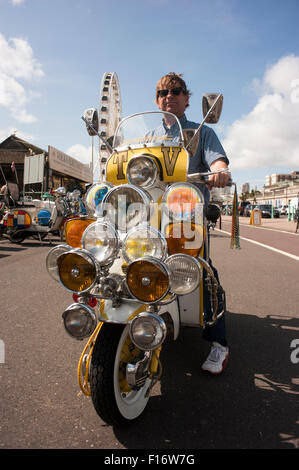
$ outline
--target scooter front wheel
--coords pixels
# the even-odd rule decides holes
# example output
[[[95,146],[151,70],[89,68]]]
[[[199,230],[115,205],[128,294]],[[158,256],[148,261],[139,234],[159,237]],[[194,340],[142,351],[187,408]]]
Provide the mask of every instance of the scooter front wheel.
[[[125,325],[105,323],[102,327],[95,343],[92,355],[90,370],[90,387],[93,404],[98,414],[106,423],[114,425],[123,425],[133,421],[141,415],[147,405],[149,398],[146,393],[151,383],[151,379],[147,378],[144,385],[139,390],[132,390],[128,384],[126,378],[126,364],[138,359],[143,353],[132,344],[128,333],[129,327]]]

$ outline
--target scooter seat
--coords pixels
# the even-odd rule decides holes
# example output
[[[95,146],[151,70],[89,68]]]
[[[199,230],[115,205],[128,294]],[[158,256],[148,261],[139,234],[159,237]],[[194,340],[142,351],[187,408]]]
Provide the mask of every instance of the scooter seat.
[[[20,202],[21,201],[15,201],[15,207],[18,208],[22,208],[24,209],[29,208],[33,208],[37,207],[33,204]]]

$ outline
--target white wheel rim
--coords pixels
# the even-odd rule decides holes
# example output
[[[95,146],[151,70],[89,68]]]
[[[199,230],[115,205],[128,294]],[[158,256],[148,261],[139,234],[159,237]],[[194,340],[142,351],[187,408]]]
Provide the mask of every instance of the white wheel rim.
[[[115,361],[114,370],[114,392],[117,405],[120,412],[123,417],[129,420],[137,418],[142,412],[146,406],[149,399],[149,396],[145,397],[146,392],[151,382],[151,379],[147,379],[144,386],[140,390],[131,392],[124,394],[121,391],[119,387],[119,364],[121,352],[129,331],[129,327],[126,326],[121,336],[117,350]]]
[[[99,109],[99,134],[104,133],[103,136],[106,140],[114,134],[117,126],[121,119],[121,114],[122,110],[121,103],[121,96],[119,82],[116,72],[105,72],[102,78],[100,90]],[[101,140],[99,138],[99,158],[93,170],[94,174],[93,181],[101,182],[106,178],[104,178],[106,162],[109,156],[109,153]]]

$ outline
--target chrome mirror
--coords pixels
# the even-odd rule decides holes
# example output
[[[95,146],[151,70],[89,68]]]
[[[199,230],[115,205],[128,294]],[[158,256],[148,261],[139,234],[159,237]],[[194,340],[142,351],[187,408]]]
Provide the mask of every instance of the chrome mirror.
[[[55,190],[54,191],[54,195],[57,196],[64,196],[66,195],[66,191],[65,187],[60,187]]]
[[[208,93],[204,95],[203,94],[202,103],[202,109],[203,115],[205,118],[205,122],[208,123],[213,124],[217,123],[220,117],[222,111],[223,101],[223,95],[219,93],[220,94],[212,93]]]
[[[83,116],[87,129],[89,135],[93,136],[97,135],[98,131],[99,125],[98,113],[96,108],[91,108],[84,111]]]

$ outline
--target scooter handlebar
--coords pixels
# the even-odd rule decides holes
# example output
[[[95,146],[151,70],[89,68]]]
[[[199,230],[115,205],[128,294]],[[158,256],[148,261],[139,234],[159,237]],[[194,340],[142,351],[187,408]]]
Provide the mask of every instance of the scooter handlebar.
[[[202,183],[204,184],[208,182],[209,178],[209,176],[220,173],[221,172],[229,172],[229,170],[227,167],[226,169],[222,169],[211,172],[206,172],[189,174],[187,178],[187,181],[193,183]],[[228,181],[227,186],[232,186],[234,183],[232,179],[230,178]]]

